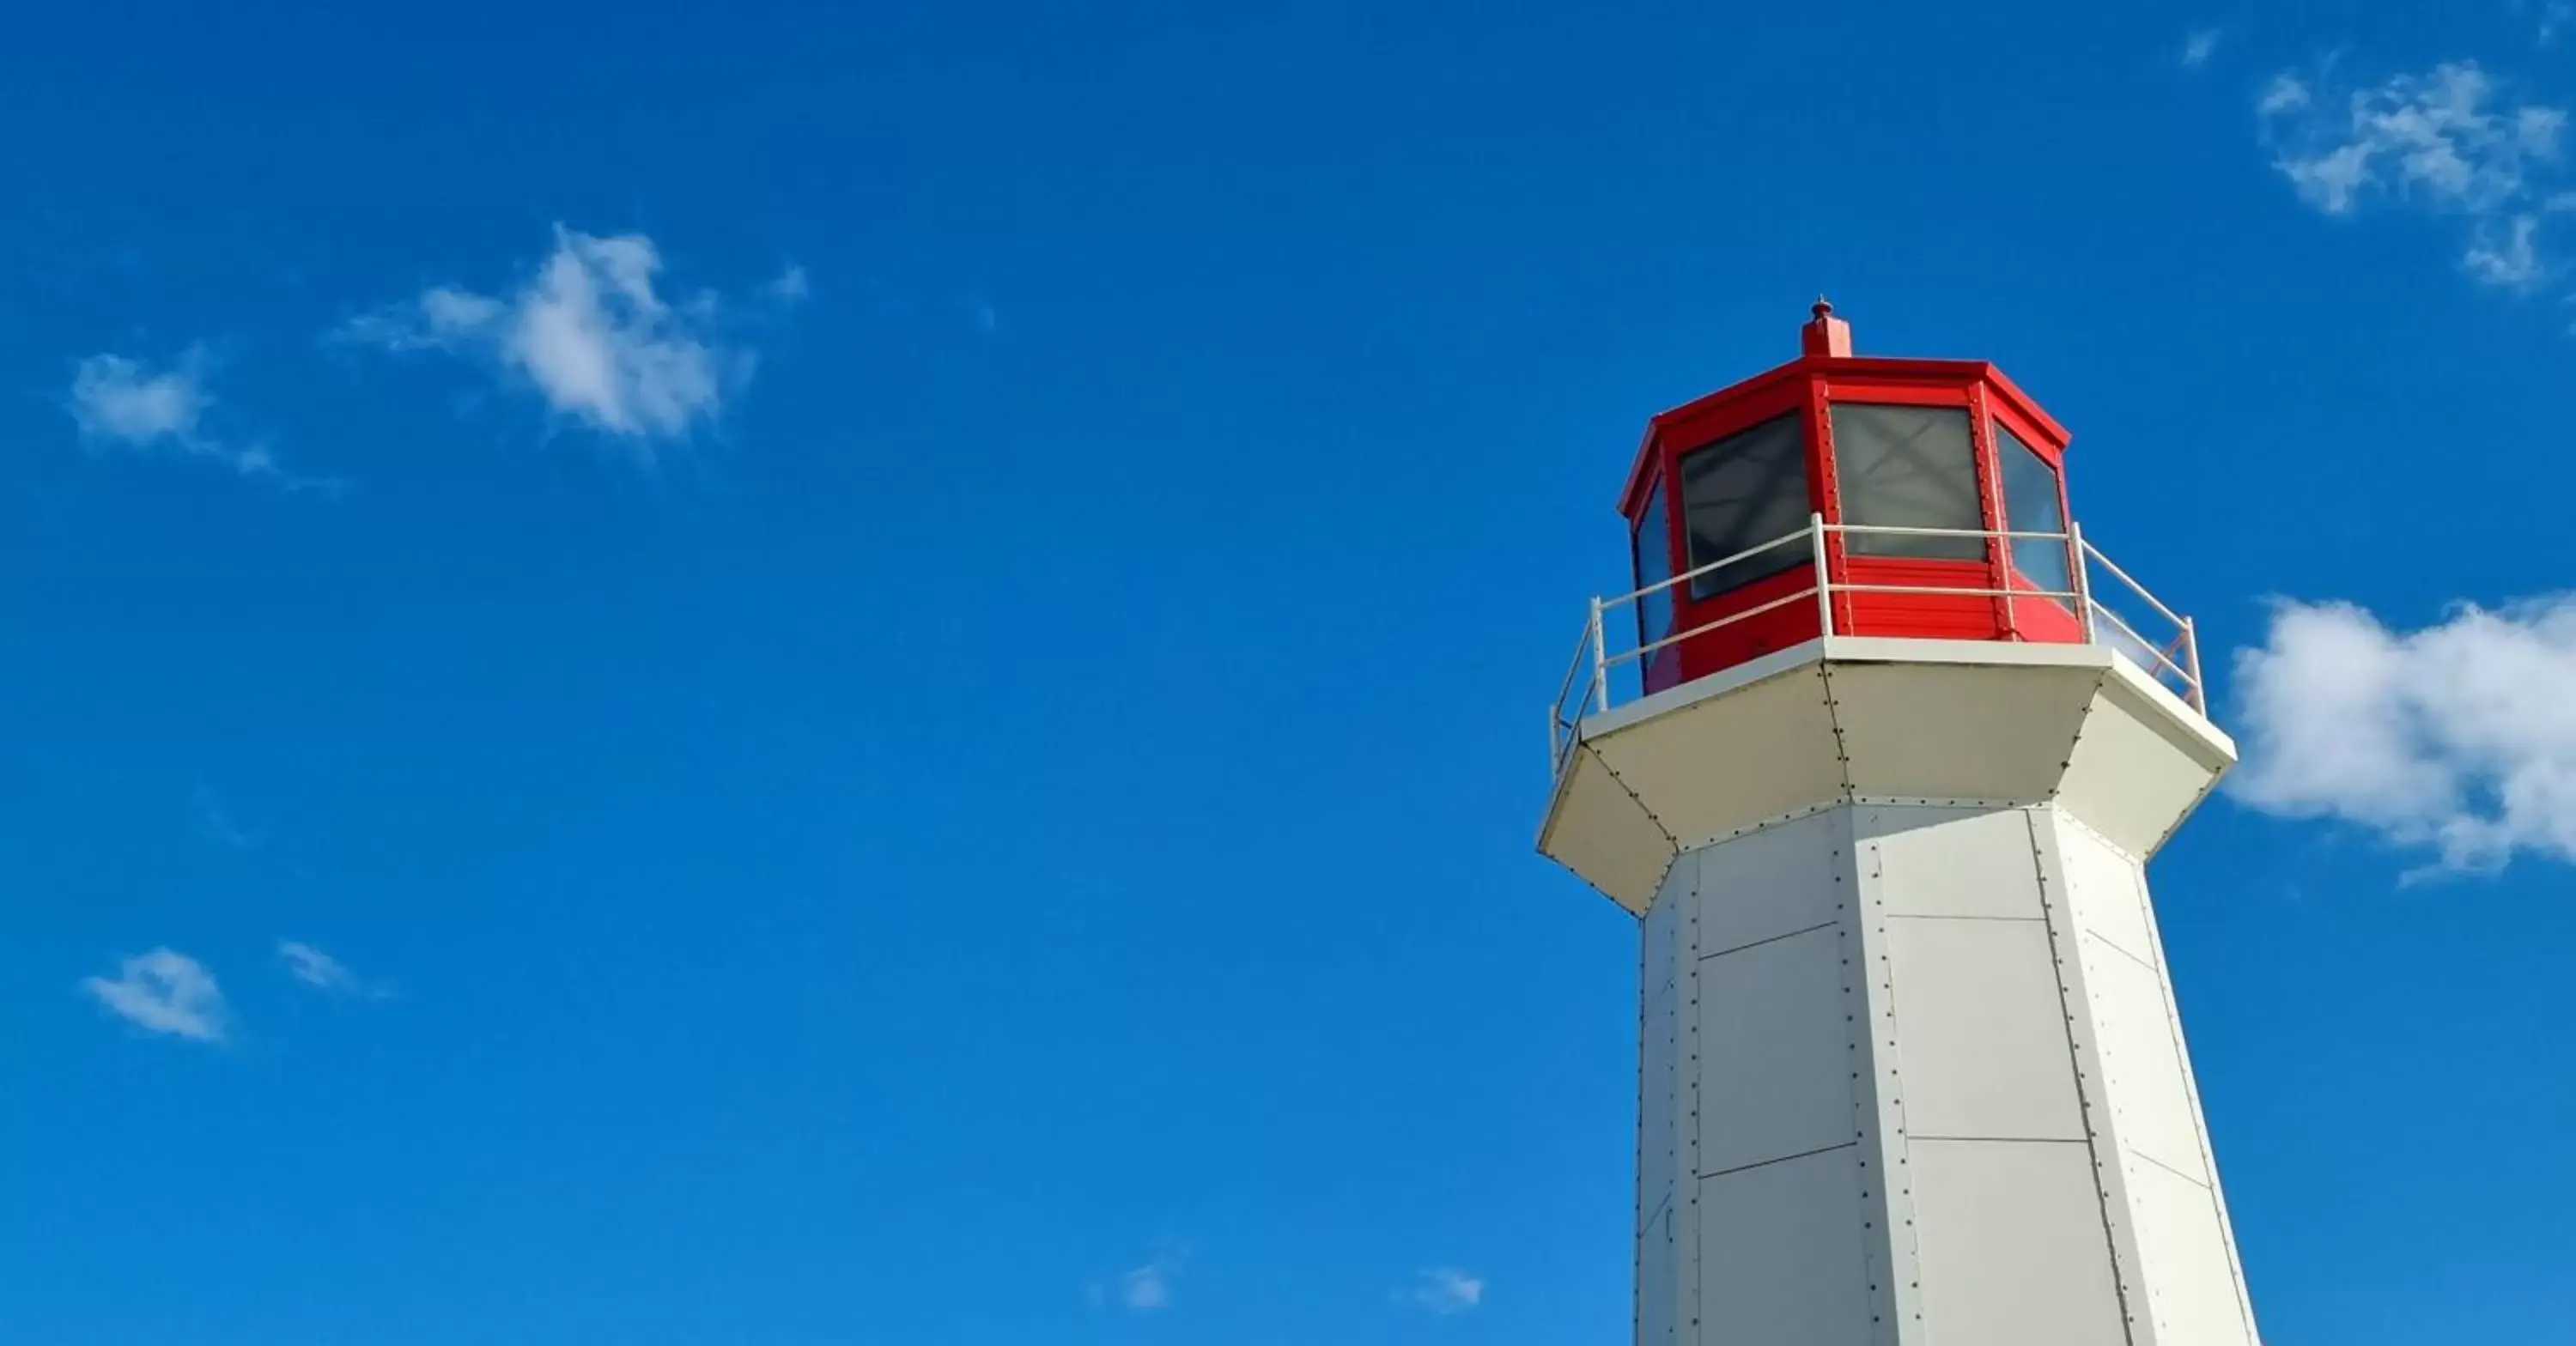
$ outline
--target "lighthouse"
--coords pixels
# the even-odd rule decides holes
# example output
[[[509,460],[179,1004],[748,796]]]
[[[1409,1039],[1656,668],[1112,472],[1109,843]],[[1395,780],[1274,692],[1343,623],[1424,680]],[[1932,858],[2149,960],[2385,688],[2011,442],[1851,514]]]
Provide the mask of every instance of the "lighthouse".
[[[2066,505],[2067,431],[1989,362],[1857,356],[1848,324],[1820,300],[1791,362],[1652,418],[1621,496],[1636,575],[1632,592],[1595,600],[1550,714],[1551,787],[1538,847],[1637,918],[1641,931],[1634,1335],[1640,1346],[2257,1346],[2258,1340],[2144,867],[2234,761],[2233,742],[2209,720],[2194,629],[2088,542]]]

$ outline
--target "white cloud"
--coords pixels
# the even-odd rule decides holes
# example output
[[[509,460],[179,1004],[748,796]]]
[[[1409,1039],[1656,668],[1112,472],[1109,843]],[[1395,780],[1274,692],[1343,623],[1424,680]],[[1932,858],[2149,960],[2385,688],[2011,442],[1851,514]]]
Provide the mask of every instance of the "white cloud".
[[[2193,30],[2188,34],[2180,56],[2180,63],[2187,69],[2200,69],[2206,66],[2216,51],[2223,35],[2221,30],[2214,28]]]
[[[229,1011],[215,979],[196,960],[167,948],[158,948],[123,960],[117,978],[87,977],[79,987],[114,1014],[147,1031],[212,1043],[225,1039]]]
[[[110,353],[83,359],[76,368],[70,407],[84,434],[140,446],[164,439],[186,439],[196,436],[200,419],[210,400],[202,385],[202,355],[192,350],[176,366],[155,372],[133,360]]]
[[[2541,218],[2534,214],[2521,213],[2502,221],[2487,221],[2477,230],[2463,259],[2463,267],[2476,279],[2485,284],[2520,291],[2535,289],[2549,272],[2539,253],[2537,238]]]
[[[334,994],[379,999],[384,993],[381,988],[359,977],[337,959],[316,947],[299,941],[285,940],[278,944],[277,951],[292,976],[309,986]]]
[[[85,358],[76,364],[67,404],[84,440],[93,445],[143,450],[171,450],[224,464],[244,476],[284,479],[276,462],[265,447],[236,448],[217,441],[202,431],[202,420],[214,401],[206,385],[206,359],[201,349],[192,348],[171,365],[157,368],[125,356],[105,352]]]
[[[2266,119],[2313,106],[2314,96],[2305,80],[2283,71],[2274,76],[2257,102],[2258,117]]]
[[[783,303],[794,303],[802,301],[810,296],[811,288],[808,274],[802,266],[790,264],[764,288],[770,297]]]
[[[1172,1281],[1180,1266],[1180,1255],[1167,1253],[1124,1273],[1108,1284],[1096,1282],[1087,1287],[1087,1297],[1094,1308],[1103,1308],[1113,1304],[1132,1313],[1147,1314],[1169,1309],[1173,1299]]]
[[[2373,202],[2390,202],[2468,220],[2460,266],[2480,283],[2522,292],[2532,291],[2555,272],[2545,235],[2546,218],[2576,204],[2576,194],[2552,189],[2549,176],[2558,170],[2569,117],[2565,108],[2522,99],[2470,61],[2329,94],[2309,79],[2286,71],[2276,75],[2257,100],[2258,121],[2275,165],[2305,202],[2330,215],[2348,215]],[[2331,66],[2318,79],[2331,81]]]
[[[1485,1289],[1484,1280],[1451,1267],[1425,1270],[1415,1285],[1399,1296],[1405,1302],[1434,1314],[1447,1315],[1470,1311],[1480,1306]]]
[[[727,342],[728,306],[712,291],[669,297],[656,283],[664,264],[654,241],[640,234],[599,237],[556,226],[554,249],[529,280],[509,295],[489,295],[454,287],[432,287],[411,301],[358,318],[341,329],[340,336],[397,351],[440,350],[482,361],[525,383],[559,416],[627,441],[641,452],[653,440],[682,440],[717,417],[727,393],[748,377],[753,356]],[[809,289],[803,269],[791,267],[766,287],[773,298],[793,301]]]
[[[198,832],[204,840],[223,849],[238,852],[251,851],[258,843],[258,839],[241,826],[213,791],[201,787],[194,796],[193,805]]]
[[[2420,75],[2404,74],[2333,97],[2323,96],[2311,82],[2286,72],[2275,76],[2258,101],[2258,114],[2276,166],[2309,204],[2334,215],[2348,213],[2367,200],[2383,196],[2445,211],[2474,214],[2496,210],[2529,194],[2533,172],[2556,160],[2567,118],[2565,108],[2519,101],[2473,62],[2443,63]]]
[[[2284,603],[2275,609],[2265,646],[2237,652],[2236,675],[2249,737],[2244,765],[2230,780],[2229,793],[2252,808],[2284,816],[2335,819],[2360,826],[2399,846],[2432,850],[2438,870],[2480,872],[2500,868],[2519,852],[2576,862],[2576,686],[2576,595],[2561,595],[2491,610],[2464,605],[2438,625],[2394,632],[2365,610],[2345,603]]]
[[[1121,1278],[1119,1288],[1120,1302],[1133,1312],[1153,1312],[1168,1308],[1172,1300],[1171,1277],[1175,1268],[1165,1260],[1158,1260],[1125,1273]]]

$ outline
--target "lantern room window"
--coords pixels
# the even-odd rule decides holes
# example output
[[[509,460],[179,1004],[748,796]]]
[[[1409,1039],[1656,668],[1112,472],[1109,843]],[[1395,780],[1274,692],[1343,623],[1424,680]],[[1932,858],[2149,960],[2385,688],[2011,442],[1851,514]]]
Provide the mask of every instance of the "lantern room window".
[[[1802,421],[1793,413],[1767,420],[1688,453],[1679,462],[1688,537],[1689,567],[1695,570],[1801,530],[1811,514]],[[1784,544],[1698,576],[1692,583],[1693,599],[1704,598],[1809,562],[1806,550]]]
[[[1671,587],[1659,587],[1672,578],[1671,545],[1663,481],[1654,482],[1632,538],[1636,587],[1643,592],[1636,606],[1640,621],[1639,644],[1646,645],[1663,638],[1671,629],[1674,595]]]
[[[1969,416],[1962,408],[1837,402],[1831,408],[1834,459],[1840,490],[1843,522],[1850,525],[1978,531],[1984,529]],[[1986,555],[1983,538],[1854,532],[1847,535],[1848,551],[1860,556],[1980,560]]]
[[[2096,638],[2077,588],[2085,587],[2081,545],[2071,542],[2063,475],[2068,435],[1990,363],[1857,356],[1845,324],[1820,303],[1801,335],[1800,358],[1653,417],[1621,494],[1638,589],[1633,601],[1637,648],[1602,665],[1635,669],[1641,691],[1654,694],[1825,637],[1852,637],[2079,644]]]
[[[2059,476],[2056,470],[2004,425],[1994,425],[2006,511],[2006,529],[2016,532],[2065,533],[2066,525]],[[2011,544],[2012,567],[2036,588],[2059,593],[2070,592],[2072,586],[2068,544],[2064,540],[2047,538],[2015,538]]]

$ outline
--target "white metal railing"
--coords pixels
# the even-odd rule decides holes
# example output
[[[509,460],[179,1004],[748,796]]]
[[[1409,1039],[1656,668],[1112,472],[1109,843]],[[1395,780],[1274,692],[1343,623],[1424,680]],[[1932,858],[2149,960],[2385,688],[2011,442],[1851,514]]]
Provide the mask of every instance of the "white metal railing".
[[[1647,662],[1656,652],[1795,603],[1814,602],[1822,634],[1851,634],[1837,629],[1836,596],[1859,593],[1898,593],[2054,601],[2074,611],[2085,642],[2107,645],[2206,714],[2205,690],[2193,620],[2174,612],[2083,538],[2080,527],[2070,524],[2065,532],[1942,529],[1829,523],[1813,513],[1806,527],[1629,593],[1592,600],[1584,631],[1549,710],[1551,763],[1560,775],[1578,741],[1581,721],[1641,692]],[[1855,534],[1992,540],[2056,542],[2070,554],[2070,590],[1928,586],[1838,581],[1829,562],[1828,538]],[[1649,641],[1636,636],[1641,626],[1633,610],[1650,597],[1747,560],[1804,542],[1810,583],[1791,593]],[[2145,607],[2149,626],[2173,633],[2159,644],[2120,611],[2131,599]],[[2119,602],[2104,602],[2092,580],[2096,569],[2116,583]],[[1613,688],[1622,682],[1639,689],[1622,698]]]

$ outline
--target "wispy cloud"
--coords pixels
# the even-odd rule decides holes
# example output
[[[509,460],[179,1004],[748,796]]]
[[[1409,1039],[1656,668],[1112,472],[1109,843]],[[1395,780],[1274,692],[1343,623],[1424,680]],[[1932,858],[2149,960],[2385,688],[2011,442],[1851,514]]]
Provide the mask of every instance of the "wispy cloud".
[[[278,955],[294,978],[308,986],[336,995],[372,999],[383,998],[387,993],[384,988],[360,977],[340,961],[317,947],[300,941],[284,940],[277,945]]]
[[[557,226],[553,249],[528,280],[505,295],[454,287],[431,287],[409,301],[359,317],[339,330],[342,338],[395,351],[438,350],[474,360],[534,392],[555,415],[621,441],[649,464],[656,441],[684,440],[717,418],[728,395],[748,380],[755,357],[727,337],[735,324],[726,301],[711,290],[668,296],[660,284],[664,261],[653,239],[640,234],[596,236]],[[793,302],[811,291],[802,268],[791,267],[764,288],[771,298]]]
[[[1152,1312],[1168,1308],[1172,1300],[1171,1279],[1174,1268],[1160,1261],[1130,1271],[1121,1278],[1120,1287],[1121,1300],[1125,1307],[1135,1312]]]
[[[229,1010],[215,978],[194,959],[167,948],[159,948],[123,960],[117,977],[87,977],[79,988],[112,1013],[146,1031],[211,1043],[224,1041],[228,1030]]]
[[[72,388],[71,410],[85,435],[138,446],[169,440],[187,441],[198,436],[200,420],[211,399],[203,387],[203,352],[192,349],[173,366],[155,371],[131,359],[111,354],[94,355],[78,363]]]
[[[2389,199],[2467,215],[2489,212],[2530,197],[2533,172],[2557,160],[2568,113],[2563,108],[2519,100],[2474,62],[2444,63],[2421,75],[2402,74],[2376,84],[2345,90],[2331,87],[2330,74],[2315,79],[2287,72],[2277,74],[2257,102],[2277,167],[2310,205],[2341,215],[2372,199]]]
[[[1449,1315],[1473,1310],[1480,1306],[1485,1292],[1485,1280],[1454,1268],[1443,1267],[1423,1271],[1415,1284],[1398,1296],[1403,1302],[1434,1314]]]
[[[1164,1253],[1143,1265],[1124,1272],[1110,1283],[1094,1282],[1086,1292],[1094,1308],[1114,1306],[1135,1314],[1152,1314],[1168,1309],[1173,1301],[1173,1283],[1183,1259],[1179,1253]]]
[[[811,296],[810,280],[804,266],[789,264],[763,288],[768,296],[783,303],[798,303]]]
[[[210,844],[229,851],[242,852],[254,849],[259,839],[243,828],[213,791],[201,787],[192,799],[192,811],[199,836]]]
[[[2459,259],[2465,272],[2482,283],[2527,292],[2552,275],[2544,222],[2569,118],[2565,108],[2524,98],[2473,62],[2456,62],[2357,86],[2342,82],[2331,63],[2314,73],[2277,73],[2257,99],[2257,119],[2276,168],[2306,203],[2329,215],[2351,215],[2372,204],[2398,205],[2465,219],[2469,230]]]
[[[2502,220],[2482,221],[2461,261],[2470,276],[2487,285],[2526,292],[2537,288],[2551,275],[2539,252],[2538,237],[2541,220],[2536,213],[2518,213]]]
[[[2465,605],[2437,625],[2395,632],[2362,608],[2342,603],[2284,603],[2275,608],[2265,645],[2237,652],[2235,670],[2249,739],[2244,764],[2228,790],[2240,803],[2281,816],[2335,819],[2359,826],[2398,846],[2431,850],[2436,871],[2483,872],[2501,868],[2518,852],[2576,862],[2576,696],[2576,595],[2562,595],[2491,610]]]
[[[192,347],[171,364],[156,366],[120,354],[102,353],[77,361],[66,404],[85,442],[95,447],[172,452],[221,464],[244,476],[286,483],[288,479],[266,447],[226,445],[206,432],[202,421],[215,400],[207,386],[208,362],[202,348]]]
[[[2217,50],[2223,37],[2222,30],[2213,27],[2194,30],[2187,34],[2180,56],[2180,63],[2185,69],[2197,70],[2206,67]]]

